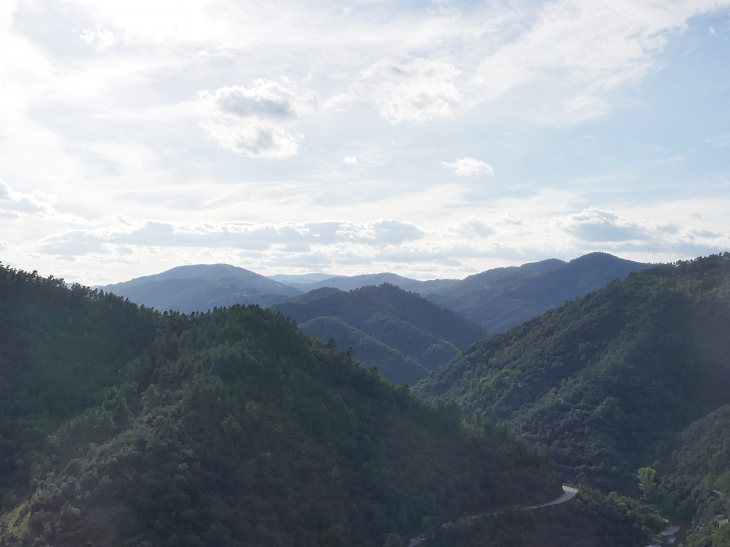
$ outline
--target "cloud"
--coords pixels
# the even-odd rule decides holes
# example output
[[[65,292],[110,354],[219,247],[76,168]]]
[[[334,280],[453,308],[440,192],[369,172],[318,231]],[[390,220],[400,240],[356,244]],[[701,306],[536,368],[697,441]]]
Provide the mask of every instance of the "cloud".
[[[493,235],[495,231],[488,222],[484,221],[473,216],[471,216],[460,221],[449,227],[449,231],[467,237],[476,237],[483,238]]]
[[[316,109],[317,101],[315,94],[302,99],[279,84],[265,79],[259,79],[249,88],[237,85],[223,87],[212,92],[205,90],[198,93],[199,99],[214,117],[200,123],[201,127],[207,132],[209,139],[222,149],[256,158],[278,159],[296,155],[298,148],[298,137],[284,129],[284,123],[296,120],[302,111]]]
[[[207,121],[201,123],[201,127],[207,131],[210,140],[214,142],[221,148],[235,153],[244,154],[253,158],[267,158],[280,159],[295,155],[298,149],[297,138],[280,128],[273,125],[262,123],[254,123],[243,125],[229,125]]]
[[[446,60],[438,59],[416,58],[408,61],[398,61],[390,60],[378,62],[361,73],[361,82],[353,88],[352,93],[369,98],[374,101],[383,118],[393,124],[398,124],[405,121],[413,121],[420,122],[436,118],[452,117],[453,113],[452,105],[463,97],[452,81],[460,72]]]
[[[299,245],[301,249],[342,244],[380,248],[422,238],[424,234],[417,226],[398,220],[382,219],[362,224],[333,220],[299,223],[273,224],[269,223],[257,224],[241,222],[227,222],[215,224],[189,224],[154,221],[148,221],[132,227],[121,227],[93,230],[74,230],[48,237],[38,242],[37,248],[39,252],[66,258],[92,254],[107,254],[118,251],[110,246],[122,245],[124,256],[129,255],[128,246],[147,247],[195,247],[263,250],[284,246]]]
[[[584,241],[595,242],[611,242],[635,240],[643,240],[649,238],[649,230],[637,222],[621,217],[614,213],[594,208],[589,208],[579,213],[557,218],[553,220],[554,225]]]
[[[493,168],[484,162],[472,158],[464,157],[466,158],[459,159],[452,163],[441,162],[443,165],[454,170],[455,174],[463,176],[482,175],[494,175],[494,171]]]
[[[206,90],[199,92],[200,99],[212,103],[221,113],[243,118],[251,118],[267,120],[288,120],[295,119],[298,115],[296,104],[298,100],[295,96],[277,83],[259,78],[251,88],[236,85],[219,88],[212,93]]]
[[[98,26],[94,29],[87,29],[79,36],[80,38],[98,51],[104,51],[114,46],[117,42],[115,34],[107,29],[101,28]]]
[[[358,163],[357,157],[353,155],[354,156],[345,156],[343,160],[346,164],[351,165],[357,165]]]
[[[54,215],[55,211],[51,204],[51,197],[40,192],[24,193],[15,191],[6,183],[0,178],[0,216],[7,218],[20,218],[24,216],[31,215],[46,217]]]

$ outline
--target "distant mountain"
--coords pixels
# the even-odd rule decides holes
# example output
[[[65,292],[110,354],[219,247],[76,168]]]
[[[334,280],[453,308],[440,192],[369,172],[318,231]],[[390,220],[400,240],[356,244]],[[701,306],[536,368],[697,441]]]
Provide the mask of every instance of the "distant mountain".
[[[489,332],[499,332],[527,320],[577,297],[583,296],[606,285],[614,279],[624,279],[632,272],[644,270],[652,265],[625,260],[606,253],[591,253],[566,263],[556,258],[517,267],[492,269],[469,277],[448,287],[427,295],[429,299],[441,306],[451,309],[473,322],[481,325]]]
[[[391,284],[369,286],[347,292],[339,291],[308,302],[288,302],[272,305],[271,309],[292,317],[304,332],[324,340],[334,337],[341,351],[352,345],[356,357],[366,366],[379,366],[383,376],[394,382],[411,384],[426,376],[427,372],[444,364],[458,355],[460,350],[485,336],[485,331],[449,310],[440,307],[417,294],[407,292]]]
[[[296,303],[309,302],[329,295],[335,293],[341,292],[340,290],[335,288],[329,287],[323,287],[311,290],[303,294],[291,297],[283,302],[288,303]]]
[[[298,274],[294,275],[282,274],[276,274],[268,277],[268,279],[285,284],[289,284],[293,283],[306,285],[319,282],[334,277],[334,275],[322,273],[309,273],[307,274]]]
[[[172,310],[187,313],[194,311],[206,311],[215,307],[223,307],[238,304],[256,304],[266,306],[282,301],[303,292],[295,288],[277,282],[245,269],[223,264],[195,265],[177,267],[159,274],[137,278],[124,282],[101,287],[104,291],[128,298],[133,302],[165,311]]]
[[[406,291],[414,292],[424,295],[434,292],[439,292],[457,283],[459,280],[441,279],[425,281],[415,280],[391,273],[379,273],[354,276],[341,276],[331,277],[314,283],[288,282],[289,285],[305,291],[322,287],[331,287],[346,291],[354,290],[367,286],[377,286],[387,283],[397,286]]]

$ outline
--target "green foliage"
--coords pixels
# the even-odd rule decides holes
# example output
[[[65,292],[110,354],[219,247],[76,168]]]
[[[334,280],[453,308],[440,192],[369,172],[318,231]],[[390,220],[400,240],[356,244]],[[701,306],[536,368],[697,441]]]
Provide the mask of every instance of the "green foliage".
[[[652,501],[656,492],[656,484],[655,482],[656,472],[653,468],[645,467],[638,470],[639,487],[645,500]]]
[[[340,353],[301,332],[291,320],[255,306],[220,309],[200,315],[158,314],[105,294],[6,269],[0,272],[0,294],[6,310],[0,328],[3,390],[0,482],[4,485],[2,522],[14,523],[0,529],[0,544],[16,545],[20,533],[25,545],[158,545],[163,547],[257,545],[337,546],[348,545],[378,546],[417,534],[423,517],[431,516],[435,522],[511,504],[540,502],[554,497],[561,483],[545,457],[502,427],[486,419],[466,420],[456,404],[445,402],[430,404],[381,379],[375,370],[362,368],[348,352]]]
[[[570,503],[529,511],[511,510],[470,521],[464,521],[436,530],[434,540],[429,544],[438,547],[450,547],[458,545],[462,547],[571,547],[577,545],[584,547],[645,547],[666,524],[653,509],[629,498],[620,497],[613,493],[607,496],[584,486],[580,492]]]
[[[730,317],[730,254],[651,268],[546,313],[519,326],[475,344],[460,357],[434,373],[415,387],[415,392],[430,398],[454,398],[470,410],[483,410],[487,415],[508,420],[512,427],[549,448],[551,455],[577,478],[584,477],[607,491],[619,488],[626,492],[636,492],[635,469],[651,464],[668,437],[710,411],[730,401],[730,376],[728,368]]]

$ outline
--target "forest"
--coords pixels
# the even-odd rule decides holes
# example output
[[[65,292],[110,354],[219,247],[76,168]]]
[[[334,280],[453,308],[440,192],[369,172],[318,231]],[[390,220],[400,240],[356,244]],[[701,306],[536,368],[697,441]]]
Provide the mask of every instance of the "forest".
[[[389,538],[418,533],[422,519],[445,522],[465,513],[554,498],[560,490],[560,479],[544,454],[491,421],[466,421],[455,403],[430,404],[383,380],[375,369],[363,369],[347,351],[337,352],[300,332],[290,319],[255,306],[223,308],[204,314],[156,313],[106,293],[8,268],[0,269],[0,301],[4,311],[0,325],[3,402],[0,415],[2,508],[0,544],[11,545],[381,545]]]
[[[730,317],[730,253],[654,267],[565,304],[538,317],[473,345],[454,361],[431,374],[414,388],[415,393],[437,400],[456,400],[469,411],[481,411],[508,424],[511,429],[548,450],[564,475],[577,482],[591,485],[607,493],[613,491],[645,499],[675,518],[694,521],[695,533],[690,535],[691,545],[727,545],[713,542],[718,521],[728,517],[725,503],[730,467],[730,445],[726,433],[730,387],[728,368]]]
[[[696,519],[692,547],[719,545],[716,514],[723,510],[728,479],[724,373],[728,255],[649,269],[478,343],[418,384],[414,390],[384,381],[377,367],[363,368],[350,349],[306,335],[289,316],[257,306],[235,306],[199,313],[157,312],[108,293],[5,267],[0,269],[0,376],[3,395],[0,410],[0,545],[67,546],[77,545],[148,546],[326,545],[401,546],[421,532],[431,545],[570,545],[577,537],[586,546],[645,546],[666,523],[656,511]],[[518,508],[553,500],[565,478],[581,487],[575,501],[526,513]],[[394,287],[382,287],[407,302],[417,297]],[[353,317],[373,320],[361,306]],[[460,520],[474,514],[492,515],[478,520]],[[642,482],[637,479],[637,469],[648,469]]]

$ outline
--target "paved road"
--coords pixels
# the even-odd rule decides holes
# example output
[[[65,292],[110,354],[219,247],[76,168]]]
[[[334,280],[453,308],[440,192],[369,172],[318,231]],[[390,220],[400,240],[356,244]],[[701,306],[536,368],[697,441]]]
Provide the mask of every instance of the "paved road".
[[[540,508],[557,505],[570,501],[578,492],[578,489],[563,484],[563,494],[554,500],[543,504],[523,507],[519,509],[522,511],[533,510]],[[420,535],[410,540],[409,547],[414,547],[426,540],[425,535]],[[504,511],[498,511],[496,512],[479,514],[465,517],[465,520],[472,520],[486,516],[498,514],[502,513]],[[452,523],[449,522],[442,525],[442,526],[446,526]]]

